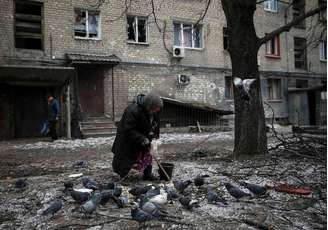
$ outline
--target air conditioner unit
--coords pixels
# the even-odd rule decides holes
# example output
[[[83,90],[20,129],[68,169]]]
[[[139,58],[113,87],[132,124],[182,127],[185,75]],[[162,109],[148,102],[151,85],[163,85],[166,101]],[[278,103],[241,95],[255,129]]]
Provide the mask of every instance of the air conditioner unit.
[[[190,82],[190,77],[188,75],[180,74],[178,75],[177,84],[180,85],[188,85]]]
[[[185,52],[184,48],[179,47],[177,46],[173,46],[173,57],[177,58],[181,58],[185,57]]]

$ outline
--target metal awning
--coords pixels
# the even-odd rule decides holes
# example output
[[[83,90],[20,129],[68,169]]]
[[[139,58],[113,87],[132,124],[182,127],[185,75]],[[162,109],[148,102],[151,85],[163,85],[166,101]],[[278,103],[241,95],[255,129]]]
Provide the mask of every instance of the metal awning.
[[[225,109],[225,108],[216,107],[212,105],[207,104],[198,102],[187,102],[179,100],[166,97],[161,97],[163,101],[168,103],[175,104],[181,106],[193,108],[207,111],[212,112],[216,112],[223,115],[233,114],[233,111]]]
[[[112,54],[113,55],[103,54],[90,54],[72,53],[67,53],[66,56],[69,61],[73,64],[104,64],[117,65],[121,61],[116,55]]]
[[[15,85],[31,85],[35,86],[40,85],[40,86],[53,85],[61,85],[65,83],[70,77],[74,75],[75,71],[73,67],[49,66],[35,66],[13,65],[0,65],[0,83],[3,83]]]

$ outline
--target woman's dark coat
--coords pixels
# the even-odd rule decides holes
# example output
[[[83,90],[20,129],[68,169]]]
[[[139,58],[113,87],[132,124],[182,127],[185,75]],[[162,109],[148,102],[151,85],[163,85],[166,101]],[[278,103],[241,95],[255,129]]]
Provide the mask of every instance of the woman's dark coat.
[[[114,171],[121,175],[127,174],[131,168],[134,163],[135,165],[139,153],[145,149],[142,144],[146,137],[151,141],[152,138],[159,138],[159,113],[153,115],[153,122],[151,123],[150,119],[150,115],[144,110],[143,101],[143,95],[139,95],[134,103],[130,104],[125,110],[123,115],[118,125],[116,136],[113,144],[112,151],[114,154],[113,167]],[[154,134],[152,137],[152,133]]]

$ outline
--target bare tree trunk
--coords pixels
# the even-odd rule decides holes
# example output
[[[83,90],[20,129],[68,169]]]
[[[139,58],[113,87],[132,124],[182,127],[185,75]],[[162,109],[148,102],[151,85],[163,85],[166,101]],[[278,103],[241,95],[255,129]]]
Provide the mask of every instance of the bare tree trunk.
[[[234,151],[235,157],[244,154],[250,155],[253,154],[264,154],[267,150],[267,143],[264,111],[262,102],[259,73],[258,69],[257,56],[260,44],[255,31],[253,18],[256,7],[256,0],[221,0],[227,21],[229,40],[229,45],[228,49],[232,64],[232,73],[233,77],[238,77],[242,79],[256,79],[250,90],[250,100],[248,101],[243,98],[241,92],[234,86],[235,125],[235,136]]]

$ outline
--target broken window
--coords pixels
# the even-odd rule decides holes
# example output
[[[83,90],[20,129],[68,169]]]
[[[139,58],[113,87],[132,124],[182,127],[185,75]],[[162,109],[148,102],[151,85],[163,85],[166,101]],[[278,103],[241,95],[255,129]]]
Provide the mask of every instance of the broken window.
[[[267,0],[265,1],[264,2],[264,10],[273,12],[277,12],[278,10],[278,0]]]
[[[268,94],[268,100],[280,100],[281,98],[281,79],[269,79],[267,80]]]
[[[300,16],[305,14],[305,0],[293,0],[293,8],[292,6],[293,12],[293,20]],[[305,21],[307,20],[303,19],[299,24],[295,25],[296,29],[297,28],[305,29]]]
[[[203,48],[202,27],[201,25],[197,25],[182,23],[176,23],[175,21],[174,26],[174,45],[177,46],[188,48]]]
[[[15,48],[32,49],[42,49],[42,40],[43,36],[42,35],[43,31],[42,30],[42,3],[38,2],[28,1],[16,1],[15,4]]]
[[[234,99],[233,98],[233,87],[232,78],[231,76],[227,76],[226,78],[225,76],[225,99],[230,100]]]
[[[327,10],[322,10],[324,11],[320,11],[319,16],[319,20],[323,21],[325,22],[327,18]],[[318,0],[318,6],[320,7],[327,4],[327,1],[325,0]]]
[[[228,40],[228,29],[227,27],[223,27],[223,44],[224,50],[227,50],[229,45]]]
[[[92,38],[99,39],[100,37],[100,31],[99,18],[100,20],[99,12],[95,11],[85,10],[79,9],[75,9],[75,20],[74,31],[75,37],[80,38]]]
[[[306,39],[302,38],[295,37],[294,40],[294,54],[295,64],[295,68],[302,69],[307,69],[307,63],[306,46]]]
[[[132,16],[127,16],[127,33],[128,41],[129,41],[137,43],[146,43],[148,42],[147,33],[147,19],[146,17]]]
[[[279,35],[278,35],[266,42],[266,56],[271,57],[280,57],[280,42]]]
[[[319,49],[320,51],[320,60],[322,61],[326,61],[327,59],[327,41],[320,41]]]
[[[304,80],[296,79],[296,88],[307,88],[308,86],[308,80]]]

